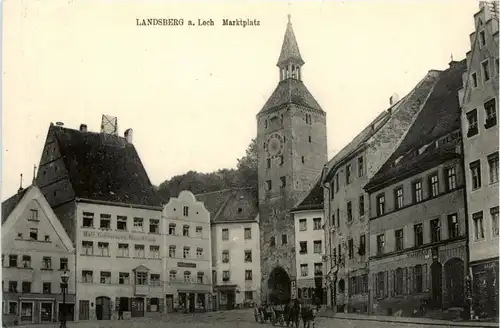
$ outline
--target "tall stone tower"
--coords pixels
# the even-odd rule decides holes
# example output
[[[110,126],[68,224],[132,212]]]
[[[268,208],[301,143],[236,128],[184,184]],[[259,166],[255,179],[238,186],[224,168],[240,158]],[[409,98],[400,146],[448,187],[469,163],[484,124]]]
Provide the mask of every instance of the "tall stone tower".
[[[302,82],[302,66],[304,65],[293,30],[289,14],[288,22],[281,51],[277,65],[279,69],[279,83],[269,99],[257,116],[257,130],[259,197],[260,235],[262,282],[262,300],[270,300],[273,296],[281,294],[281,298],[289,298],[291,290],[291,280],[296,279],[295,256],[295,234],[293,217],[289,212],[305,193],[309,191],[327,161],[326,114]]]

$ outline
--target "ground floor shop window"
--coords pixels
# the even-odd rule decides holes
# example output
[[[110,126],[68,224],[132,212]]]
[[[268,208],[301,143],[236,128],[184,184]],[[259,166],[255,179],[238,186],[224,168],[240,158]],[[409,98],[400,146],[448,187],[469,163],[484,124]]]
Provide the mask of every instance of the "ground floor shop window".
[[[21,321],[24,322],[32,322],[33,320],[33,303],[31,302],[21,302]]]
[[[9,302],[8,314],[17,314],[18,311],[17,307],[18,309],[18,303],[16,302]]]
[[[150,301],[150,312],[158,312],[159,310],[159,299],[157,298],[151,298]]]
[[[131,311],[131,305],[130,307],[131,300],[127,297],[120,297],[119,300],[119,307],[122,311],[126,312]]]
[[[44,322],[51,322],[53,319],[53,303],[46,302],[42,302],[40,305],[40,311],[41,321]]]

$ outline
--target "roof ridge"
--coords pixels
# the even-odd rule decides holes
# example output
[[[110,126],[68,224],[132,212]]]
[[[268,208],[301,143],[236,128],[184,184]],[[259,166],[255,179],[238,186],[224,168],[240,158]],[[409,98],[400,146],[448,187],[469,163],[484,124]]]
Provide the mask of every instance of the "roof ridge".
[[[200,196],[212,194],[225,192],[232,191],[242,190],[255,189],[254,187],[236,187],[234,188],[230,188],[213,191],[202,193],[194,194],[194,196]]]

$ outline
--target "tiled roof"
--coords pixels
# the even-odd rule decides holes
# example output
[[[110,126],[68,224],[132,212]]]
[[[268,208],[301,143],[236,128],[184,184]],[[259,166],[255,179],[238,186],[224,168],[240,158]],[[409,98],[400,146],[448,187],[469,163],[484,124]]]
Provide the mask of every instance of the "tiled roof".
[[[300,201],[297,206],[294,207],[291,212],[301,211],[306,210],[315,210],[323,208],[324,198],[321,175],[320,177],[319,175],[316,182],[313,186],[308,192],[305,197],[305,198]]]
[[[445,150],[429,148],[421,154],[416,157],[412,151],[432,142],[437,139],[454,131],[460,128],[461,122],[460,116],[461,112],[458,96],[458,91],[462,86],[462,74],[466,69],[466,60],[455,63],[452,67],[441,73],[437,82],[432,92],[406,135],[399,146],[365,187],[369,191],[379,184],[389,179],[395,175],[399,175],[409,170],[416,165],[420,165],[419,161],[424,159],[435,151],[440,154]],[[444,151],[447,153],[456,153],[453,147],[453,149]],[[397,158],[399,161],[395,164]]]
[[[320,106],[301,80],[290,78],[279,82],[278,86],[276,88],[260,112],[261,113],[267,112],[286,104],[294,104],[303,106],[314,110],[323,111]]]
[[[236,188],[196,195],[197,200],[203,202],[205,206],[211,215],[211,222],[214,223],[228,222],[249,221],[254,221],[258,214],[258,205],[257,194],[253,188]]]
[[[2,201],[1,212],[2,224],[5,222],[10,214],[15,208],[21,200],[29,188],[26,188],[15,194],[3,202]]]
[[[325,179],[331,179],[330,174],[335,173],[332,170],[335,166],[345,158],[349,156],[357,149],[361,146],[383,127],[388,120],[390,115],[386,109],[380,114],[363,130],[348,144],[335,155],[326,165],[328,170]],[[404,102],[401,100],[392,107],[394,111]]]
[[[290,19],[290,15],[289,20],[287,26],[285,34],[279,59],[277,64],[278,66],[282,63],[288,60],[292,59],[296,61],[301,66],[304,62],[301,56]]]
[[[111,138],[103,133],[84,132],[59,126],[51,125],[49,135],[53,132],[66,168],[73,189],[76,197],[102,201],[117,202],[134,205],[155,206],[162,206],[161,201],[154,187],[151,183],[137,152],[133,144],[129,143],[122,137]]]

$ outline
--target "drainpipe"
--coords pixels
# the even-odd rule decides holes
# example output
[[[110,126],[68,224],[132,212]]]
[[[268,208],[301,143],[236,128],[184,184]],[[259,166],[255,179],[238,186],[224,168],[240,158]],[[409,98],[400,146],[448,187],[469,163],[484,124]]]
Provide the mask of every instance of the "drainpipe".
[[[465,254],[466,284],[466,300],[468,304],[469,319],[474,319],[474,315],[472,298],[472,269],[470,265],[470,258],[469,235],[469,214],[467,196],[467,181],[465,172],[466,168],[465,163],[465,157],[464,144],[461,138],[460,140],[461,158],[462,168],[462,177],[464,184],[464,188],[463,192],[464,196],[465,228],[466,239],[465,248]],[[462,137],[462,129],[460,126],[460,134]]]

